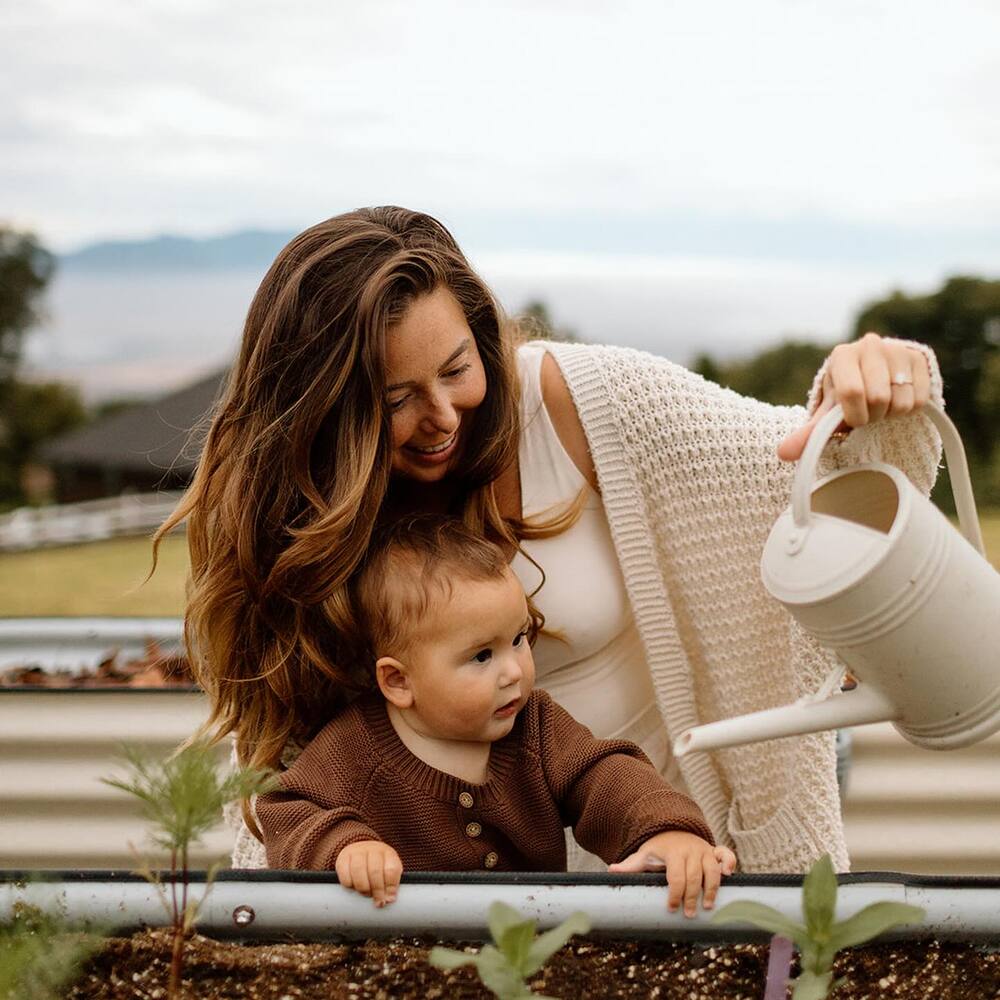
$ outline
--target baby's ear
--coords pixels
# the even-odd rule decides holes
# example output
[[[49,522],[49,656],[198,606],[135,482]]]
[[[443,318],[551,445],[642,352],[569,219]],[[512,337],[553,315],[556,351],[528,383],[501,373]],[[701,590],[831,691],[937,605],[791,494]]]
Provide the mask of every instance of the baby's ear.
[[[376,678],[379,688],[386,700],[401,709],[409,708],[412,704],[413,698],[406,666],[397,659],[387,656],[383,656],[376,661],[375,670]]]

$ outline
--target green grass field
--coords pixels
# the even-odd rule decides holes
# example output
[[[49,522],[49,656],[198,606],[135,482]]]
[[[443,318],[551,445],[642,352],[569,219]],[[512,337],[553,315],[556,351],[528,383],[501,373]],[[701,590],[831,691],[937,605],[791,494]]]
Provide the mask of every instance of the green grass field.
[[[152,565],[151,541],[147,538],[127,538],[0,555],[0,616],[102,616],[107,615],[140,616],[181,615],[184,607],[184,585],[188,565],[187,544],[183,534],[166,538],[160,548],[158,568],[152,578],[143,583]]]
[[[0,555],[0,616],[98,616],[109,615],[142,616],[181,615],[184,603],[184,585],[187,568],[187,550],[185,537],[175,535],[165,540],[160,550],[159,566],[151,579],[143,583],[151,565],[151,547],[148,539],[121,539],[20,553]],[[987,551],[994,565],[1000,568],[1000,510],[983,513],[981,519]]]

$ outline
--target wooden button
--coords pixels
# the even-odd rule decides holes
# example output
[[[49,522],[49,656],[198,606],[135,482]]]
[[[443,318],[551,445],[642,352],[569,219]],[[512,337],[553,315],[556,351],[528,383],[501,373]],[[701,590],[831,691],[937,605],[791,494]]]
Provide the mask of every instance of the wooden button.
[[[470,792],[464,791],[459,796],[459,804],[465,808],[472,808],[474,804],[474,799]]]
[[[489,852],[484,859],[484,868],[490,869],[495,868],[499,861],[499,855],[495,852]]]
[[[470,837],[474,838],[480,836],[483,827],[477,822],[470,822],[465,829],[466,834]]]

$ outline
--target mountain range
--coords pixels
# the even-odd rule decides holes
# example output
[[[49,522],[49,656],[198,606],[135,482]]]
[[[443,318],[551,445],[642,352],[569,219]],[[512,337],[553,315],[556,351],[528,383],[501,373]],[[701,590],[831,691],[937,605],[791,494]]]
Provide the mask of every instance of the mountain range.
[[[267,267],[279,251],[294,235],[294,231],[245,230],[226,235],[201,239],[183,236],[163,235],[144,240],[100,241],[59,257],[60,266],[67,271],[88,272],[223,270]]]

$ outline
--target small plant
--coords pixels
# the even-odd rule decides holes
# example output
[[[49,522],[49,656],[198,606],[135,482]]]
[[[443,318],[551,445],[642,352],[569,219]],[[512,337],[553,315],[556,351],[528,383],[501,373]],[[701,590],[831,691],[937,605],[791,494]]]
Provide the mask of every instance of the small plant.
[[[525,981],[537,972],[552,955],[565,945],[573,935],[587,933],[592,925],[588,915],[580,911],[572,913],[563,923],[535,938],[536,921],[523,918],[520,912],[497,900],[489,908],[488,921],[494,945],[485,944],[477,955],[435,946],[428,955],[430,963],[440,969],[451,970],[469,964],[474,965],[483,984],[501,1000],[524,1000],[528,998],[552,1000],[533,993]]]
[[[140,799],[143,816],[152,826],[152,841],[169,852],[169,895],[160,875],[141,857],[138,872],[154,886],[170,920],[173,936],[168,996],[173,1000],[179,994],[184,942],[196,923],[199,911],[210,891],[216,874],[224,862],[217,862],[206,873],[204,891],[198,899],[190,896],[189,849],[217,823],[224,805],[271,789],[276,778],[268,772],[249,768],[238,769],[221,778],[216,752],[206,741],[196,741],[162,761],[150,761],[133,747],[122,748],[130,774],[129,779],[103,778],[103,782]]]
[[[771,907],[751,901],[735,901],[722,907],[711,920],[716,923],[743,921],[793,941],[800,953],[801,973],[794,982],[793,1000],[824,1000],[843,980],[833,981],[833,964],[836,954],[842,949],[866,943],[893,927],[921,922],[926,913],[921,907],[887,901],[870,904],[846,920],[835,923],[834,918],[838,886],[831,860],[827,853],[815,863],[803,882],[802,905],[805,925],[795,923]]]
[[[31,906],[19,902],[14,908],[10,921],[0,926],[0,1000],[54,1000],[63,995],[63,988],[77,977],[84,962],[101,944],[99,935],[71,931],[60,921]]]

